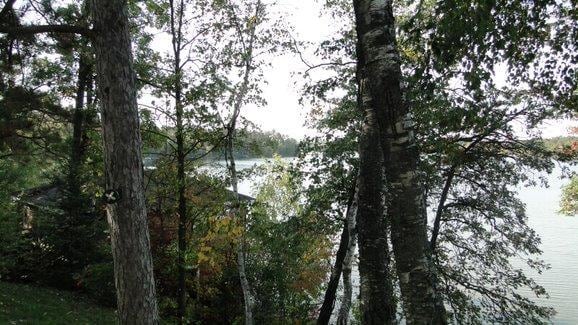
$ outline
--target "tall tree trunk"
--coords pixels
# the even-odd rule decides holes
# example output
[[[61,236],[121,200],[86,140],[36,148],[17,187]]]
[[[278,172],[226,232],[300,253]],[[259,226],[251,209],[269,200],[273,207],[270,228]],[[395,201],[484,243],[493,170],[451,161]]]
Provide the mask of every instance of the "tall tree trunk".
[[[246,249],[245,236],[243,235],[237,247],[237,262],[239,270],[239,276],[241,284],[243,294],[244,302],[245,324],[250,325],[254,324],[253,315],[253,310],[255,305],[255,301],[252,292],[247,276],[246,271]]]
[[[354,0],[358,38],[359,84],[361,95],[362,107],[370,107],[375,111],[381,142],[388,186],[388,203],[387,214],[391,223],[392,242],[405,310],[408,324],[442,324],[446,322],[444,307],[435,289],[427,238],[427,221],[425,199],[422,186],[419,182],[417,165],[419,157],[413,134],[408,106],[403,103],[400,82],[401,77],[400,58],[396,43],[395,26],[391,0]]]
[[[390,324],[395,323],[395,310],[392,296],[393,290],[390,286],[389,273],[386,262],[387,234],[384,216],[384,209],[382,187],[384,179],[382,169],[383,160],[376,115],[374,109],[368,105],[359,105],[363,108],[365,116],[359,142],[360,169],[358,179],[359,192],[358,197],[358,209],[357,216],[359,252],[360,294],[361,298],[360,305],[362,324]]]
[[[251,325],[254,323],[253,316],[253,309],[255,304],[251,289],[246,272],[246,255],[245,230],[246,224],[245,215],[241,216],[240,202],[238,188],[238,179],[234,154],[234,147],[233,142],[235,135],[234,123],[232,123],[233,128],[229,129],[229,136],[227,140],[227,159],[229,163],[229,167],[232,187],[234,195],[234,203],[233,214],[242,219],[240,224],[243,228],[241,237],[237,246],[237,262],[240,282],[244,300],[244,305],[245,325]]]
[[[83,162],[84,152],[84,143],[86,122],[85,121],[85,96],[89,86],[91,69],[81,52],[79,63],[77,81],[76,97],[72,123],[73,127],[73,134],[69,162],[68,183],[69,201],[66,207],[71,217],[76,219],[80,215],[82,207],[82,200],[80,196],[81,187],[80,172],[81,166]]]
[[[94,24],[94,48],[96,55],[96,70],[98,77],[98,91],[102,112],[106,186],[105,199],[107,203],[106,209],[110,227],[118,305],[118,316],[121,324],[158,324],[159,320],[153,273],[153,268],[146,214],[139,123],[136,88],[128,20],[127,3],[123,0],[92,0],[92,9]]]
[[[390,217],[393,249],[402,296],[403,304],[408,324],[447,324],[445,309],[435,286],[436,280],[432,262],[427,235],[427,220],[425,198],[417,177],[417,152],[413,152],[415,147],[405,147],[409,144],[394,138],[391,155],[391,162],[387,164],[391,197],[391,202],[388,213]]]
[[[384,214],[384,199],[383,186],[385,179],[383,171],[384,151],[383,144],[380,140],[380,125],[382,118],[382,108],[369,80],[374,58],[367,58],[368,46],[368,39],[372,36],[371,32],[383,35],[384,25],[377,26],[372,16],[380,14],[376,7],[383,1],[353,0],[356,17],[356,28],[358,37],[357,46],[357,60],[358,105],[362,111],[364,118],[362,129],[359,140],[359,149],[360,167],[358,179],[359,186],[357,223],[359,248],[359,270],[361,281],[360,294],[361,298],[360,309],[363,324],[390,324],[395,323],[395,307],[389,271],[387,261],[387,229]]]
[[[358,194],[357,183],[356,184],[353,200],[347,213],[347,230],[349,239],[345,257],[343,261],[343,284],[344,292],[338,316],[337,325],[347,325],[349,322],[349,315],[351,307],[353,291],[351,273],[352,275],[352,267],[356,244],[357,236],[357,231],[356,227]]]
[[[324,300],[317,319],[317,324],[322,325],[329,324],[330,319],[333,311],[338,287],[342,272],[343,264],[349,245],[349,233],[346,219],[344,223],[343,230],[340,239],[339,247],[336,253],[336,259],[331,273],[326,291],[325,290]]]
[[[236,136],[236,124],[240,114],[241,108],[249,90],[249,79],[254,67],[252,66],[254,57],[253,50],[255,39],[256,28],[260,21],[263,10],[261,0],[257,0],[255,4],[255,14],[249,26],[249,33],[247,43],[243,42],[243,63],[244,69],[243,74],[243,78],[236,93],[233,97],[233,110],[231,118],[227,126],[227,142],[226,153],[230,171],[231,183],[235,197],[235,207],[233,213],[241,219],[241,223],[243,230],[241,238],[237,247],[237,260],[239,276],[244,299],[244,303],[245,325],[253,325],[253,310],[255,302],[246,272],[246,253],[245,230],[246,224],[245,215],[241,216],[240,203],[238,189],[238,180],[234,154],[234,140]],[[237,31],[242,41],[243,39],[243,31],[237,23]]]
[[[182,35],[183,13],[183,0],[176,7],[173,0],[170,0],[170,7],[171,33],[174,59],[174,92],[176,116],[177,170],[178,196],[178,212],[179,216],[178,231],[178,291],[177,295],[178,311],[178,323],[182,325],[185,321],[186,301],[186,276],[185,253],[187,248],[186,233],[187,218],[186,195],[186,177],[185,168],[186,158],[183,117],[184,111],[182,96],[182,82],[181,51]]]
[[[178,233],[178,312],[179,324],[183,324],[185,315],[186,303],[186,276],[185,253],[187,248],[186,233],[187,218],[186,193],[185,155],[182,119],[183,110],[181,105],[177,104],[177,118],[177,163],[178,199],[178,212],[179,216]]]

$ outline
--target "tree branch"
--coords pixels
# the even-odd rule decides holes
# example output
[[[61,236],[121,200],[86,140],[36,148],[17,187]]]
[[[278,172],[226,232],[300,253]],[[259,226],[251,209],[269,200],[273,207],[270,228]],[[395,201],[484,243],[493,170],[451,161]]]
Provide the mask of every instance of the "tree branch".
[[[69,33],[78,34],[86,36],[91,36],[92,30],[84,27],[71,25],[27,25],[23,26],[0,26],[0,34],[7,34],[13,36],[20,36],[37,34],[44,33]]]
[[[455,163],[450,169],[447,176],[436,213],[433,230],[430,241],[430,251],[434,252],[440,228],[442,214],[444,210],[445,206],[445,202],[448,194],[451,187],[452,181],[455,175],[457,166]]]
[[[2,18],[12,9],[13,5],[15,2],[15,0],[8,0],[0,12],[0,18]]]

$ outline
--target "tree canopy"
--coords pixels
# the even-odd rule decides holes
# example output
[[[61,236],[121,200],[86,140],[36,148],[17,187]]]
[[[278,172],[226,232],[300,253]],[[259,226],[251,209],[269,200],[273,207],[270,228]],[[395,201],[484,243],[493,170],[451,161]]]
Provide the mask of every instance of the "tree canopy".
[[[546,272],[537,229],[532,229],[519,188],[546,185],[548,176],[558,169],[570,179],[559,204],[562,214],[575,215],[578,210],[578,180],[571,172],[577,153],[574,137],[545,139],[544,123],[574,118],[578,108],[578,4],[575,0],[433,1],[321,0],[304,6],[329,22],[329,35],[318,42],[296,32],[303,19],[286,15],[287,3],[267,0],[85,1],[3,0],[0,7],[0,280],[29,282],[83,292],[102,304],[117,307],[120,323],[157,324],[161,319],[178,323],[291,323],[295,322],[387,324],[404,320],[409,324],[549,323],[556,310],[533,299],[549,294],[530,274]],[[299,68],[286,83],[298,91],[302,120],[309,131],[299,141],[252,120],[255,111],[268,109],[269,83],[278,83],[275,61],[287,57]],[[258,166],[246,169],[241,159],[274,158]]]

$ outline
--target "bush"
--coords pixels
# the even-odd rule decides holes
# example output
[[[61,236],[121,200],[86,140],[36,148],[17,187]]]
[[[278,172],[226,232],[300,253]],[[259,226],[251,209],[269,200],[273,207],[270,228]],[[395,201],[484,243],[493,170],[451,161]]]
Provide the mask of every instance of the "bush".
[[[78,284],[81,290],[87,294],[90,297],[103,306],[116,307],[116,294],[114,280],[114,268],[112,262],[106,262],[104,263],[95,264],[87,266],[78,278]]]
[[[21,268],[19,261],[21,257],[21,253],[24,249],[23,247],[25,244],[19,232],[21,230],[14,214],[9,211],[4,210],[4,213],[0,214],[0,280],[13,280],[14,277],[21,274],[18,270]]]
[[[565,215],[572,216],[578,214],[578,176],[573,176],[569,184],[565,185],[562,190],[562,196],[560,202],[560,210],[559,212]]]

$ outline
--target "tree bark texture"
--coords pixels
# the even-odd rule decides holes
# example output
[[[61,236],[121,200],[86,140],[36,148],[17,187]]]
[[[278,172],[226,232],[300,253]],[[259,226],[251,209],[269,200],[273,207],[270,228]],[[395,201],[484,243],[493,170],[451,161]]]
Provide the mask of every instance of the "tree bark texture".
[[[82,201],[79,196],[81,189],[80,170],[83,163],[85,150],[85,135],[86,130],[85,111],[85,97],[90,85],[91,73],[91,67],[81,52],[79,62],[75,106],[72,118],[73,134],[69,161],[68,184],[69,195],[71,200],[69,208],[70,215],[74,217],[78,217],[82,208]]]
[[[255,304],[255,300],[253,296],[251,287],[247,277],[246,268],[245,228],[246,226],[245,214],[241,215],[240,202],[238,188],[238,178],[234,155],[234,146],[233,142],[235,134],[235,129],[233,128],[229,130],[229,136],[227,140],[227,158],[229,165],[232,189],[235,196],[234,201],[233,214],[242,220],[240,223],[242,228],[243,228],[241,237],[237,246],[237,263],[240,282],[244,300],[244,307],[245,325],[251,325],[254,323],[253,316],[253,311]]]
[[[364,115],[364,120],[359,141],[359,153],[360,161],[358,181],[359,188],[357,217],[359,250],[360,294],[361,298],[360,305],[362,324],[391,324],[395,322],[395,310],[392,297],[392,290],[389,286],[389,274],[386,262],[387,234],[384,213],[383,195],[382,190],[384,180],[383,169],[383,160],[376,114],[372,106],[361,105]]]
[[[357,49],[358,65],[357,63],[358,105],[362,111],[364,118],[361,133],[359,139],[359,155],[360,161],[358,181],[359,190],[358,199],[358,213],[357,217],[359,250],[359,271],[361,280],[360,295],[360,307],[362,324],[390,324],[395,323],[395,309],[393,299],[393,290],[390,286],[390,273],[387,267],[387,229],[384,216],[383,185],[385,178],[383,171],[384,158],[382,144],[380,140],[380,108],[372,99],[372,93],[367,79],[368,73],[368,61],[364,54],[366,43],[364,36],[368,29],[367,12],[372,9],[372,1],[354,1],[354,6],[356,17],[356,28],[358,36]]]
[[[324,298],[317,320],[317,324],[322,325],[329,324],[330,319],[333,312],[338,287],[342,272],[343,264],[349,245],[349,233],[347,223],[347,219],[344,223],[343,231],[340,237],[340,241],[338,249],[336,253],[336,257],[325,293]]]
[[[405,312],[408,324],[442,324],[446,322],[443,304],[436,293],[427,239],[427,221],[424,191],[418,179],[418,163],[419,155],[413,134],[411,117],[408,107],[403,101],[400,83],[401,79],[400,58],[396,43],[395,26],[391,0],[354,0],[358,41],[358,80],[362,107],[365,111],[372,110],[376,120],[381,146],[372,146],[373,151],[382,150],[388,190],[387,197],[387,214],[390,221],[393,248]],[[361,216],[360,218],[360,249],[362,246]]]
[[[96,55],[96,67],[99,97],[102,110],[102,121],[104,148],[106,186],[107,192],[107,215],[110,227],[118,305],[118,316],[121,324],[159,324],[159,319],[155,291],[155,287],[144,194],[143,170],[135,78],[131,48],[126,0],[92,0],[92,8],[95,32],[93,45]]]
[[[349,239],[345,256],[343,260],[343,283],[344,293],[338,315],[337,324],[340,325],[347,325],[349,322],[349,317],[352,301],[353,292],[351,275],[357,237],[357,224],[356,220],[357,216],[358,189],[356,184],[352,201],[348,210],[346,218],[347,218],[346,226]]]
[[[170,7],[171,34],[174,59],[174,91],[176,118],[177,169],[178,197],[178,213],[179,217],[178,228],[178,270],[177,315],[179,324],[185,324],[186,302],[186,274],[185,255],[187,247],[186,230],[188,218],[187,214],[186,195],[187,178],[185,172],[186,156],[183,114],[184,116],[184,107],[182,95],[182,69],[181,62],[183,13],[184,7],[183,1],[179,1],[177,5],[171,0]]]
[[[246,271],[246,252],[245,229],[246,225],[245,214],[241,215],[238,187],[238,179],[234,155],[234,141],[236,134],[236,127],[239,115],[245,99],[249,90],[249,80],[253,67],[255,34],[257,26],[262,15],[263,9],[261,1],[257,0],[255,3],[255,10],[254,21],[250,24],[247,44],[243,45],[244,55],[243,64],[244,68],[242,80],[237,91],[234,95],[232,116],[227,126],[227,157],[231,179],[231,183],[235,197],[235,205],[233,213],[241,218],[241,224],[243,231],[237,247],[237,261],[239,277],[244,299],[244,307],[245,325],[251,325],[254,323],[253,316],[253,310],[255,305],[255,301]],[[237,31],[242,40],[244,31],[237,25]]]

